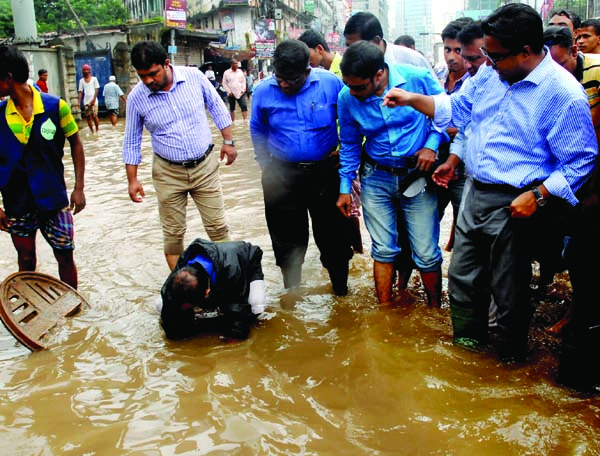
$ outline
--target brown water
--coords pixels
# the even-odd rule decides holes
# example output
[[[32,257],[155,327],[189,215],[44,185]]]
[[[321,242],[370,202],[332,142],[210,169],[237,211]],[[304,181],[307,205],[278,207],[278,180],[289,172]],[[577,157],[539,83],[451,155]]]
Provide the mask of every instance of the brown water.
[[[154,308],[160,287],[167,274],[150,171],[149,140],[145,140],[145,160],[140,172],[147,196],[143,205],[129,202],[121,156],[122,126],[113,130],[104,122],[99,139],[82,132],[87,155],[87,209],[76,217],[76,258],[80,273],[80,288],[93,308],[54,331],[52,349],[32,354],[18,344],[4,329],[0,329],[0,454],[15,455],[406,455],[599,455],[600,399],[578,395],[555,384],[557,342],[535,341],[530,359],[522,365],[501,365],[493,352],[477,355],[452,346],[448,309],[429,310],[418,291],[394,307],[379,308],[373,295],[369,255],[357,256],[352,262],[349,297],[334,298],[312,243],[304,267],[305,284],[297,293],[285,295],[274,260],[265,223],[258,168],[253,159],[246,124],[234,126],[240,159],[232,166],[222,169],[227,211],[234,238],[248,240],[263,247],[270,308],[246,342],[228,343],[213,334],[178,343],[165,340]],[[0,233],[0,280],[16,270],[16,257],[7,234]],[[49,248],[39,236],[39,271],[57,275],[56,266]],[[189,211],[188,241],[205,234],[194,206]]]

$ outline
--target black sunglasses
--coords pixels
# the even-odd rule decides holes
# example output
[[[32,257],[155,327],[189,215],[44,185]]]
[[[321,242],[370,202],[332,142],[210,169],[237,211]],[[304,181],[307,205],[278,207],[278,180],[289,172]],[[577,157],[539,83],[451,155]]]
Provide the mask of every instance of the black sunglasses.
[[[372,81],[370,79],[369,82],[365,84],[356,85],[352,85],[347,83],[344,81],[344,84],[351,90],[355,92],[360,92],[365,90],[369,85]]]

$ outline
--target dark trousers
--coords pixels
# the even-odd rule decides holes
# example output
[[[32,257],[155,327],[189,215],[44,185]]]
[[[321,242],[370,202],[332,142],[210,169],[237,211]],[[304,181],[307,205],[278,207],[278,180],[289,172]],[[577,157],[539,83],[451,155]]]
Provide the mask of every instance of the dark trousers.
[[[573,289],[572,316],[564,330],[562,350],[559,368],[559,382],[584,391],[595,385],[600,383],[600,376],[598,369],[598,347],[600,347],[600,298],[597,281],[600,277],[600,239],[599,235],[600,225],[600,207],[594,206],[584,211],[578,208],[569,213],[569,224],[568,231],[569,241],[565,250],[565,259]]]
[[[532,217],[523,220],[511,217],[509,206],[518,194],[518,190],[510,191],[477,189],[475,183],[464,196],[463,208],[458,218],[456,230],[456,241],[449,271],[449,289],[452,319],[455,337],[467,337],[483,341],[487,338],[488,326],[488,310],[492,295],[498,307],[498,324],[506,343],[525,347],[532,313],[530,283],[532,274],[531,257],[537,234],[548,228],[565,208],[558,200],[548,202],[546,206],[538,208]]]
[[[346,228],[346,220],[336,205],[339,192],[339,177],[334,161],[328,160],[322,164],[301,169],[295,164],[289,164],[273,159],[264,168],[262,178],[266,218],[277,265],[282,268],[289,268],[303,263],[308,244],[309,236],[308,216],[310,215],[314,240],[321,254],[320,259],[324,267],[328,269],[347,262],[353,254],[349,237]]]

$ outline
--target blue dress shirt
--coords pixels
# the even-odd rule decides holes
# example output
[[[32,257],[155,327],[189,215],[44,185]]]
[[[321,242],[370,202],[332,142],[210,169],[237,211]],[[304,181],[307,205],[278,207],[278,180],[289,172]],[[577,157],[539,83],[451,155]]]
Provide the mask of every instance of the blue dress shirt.
[[[274,77],[270,77],[255,87],[252,99],[250,130],[256,158],[261,165],[268,161],[271,155],[283,161],[292,162],[318,161],[323,159],[338,145],[338,136],[336,122],[337,95],[343,86],[342,81],[333,74],[321,69],[312,69],[300,91],[293,95],[286,95],[280,89]]]
[[[501,183],[522,189],[536,182],[542,182],[550,193],[574,205],[578,202],[574,194],[591,172],[597,152],[597,144],[586,94],[580,84],[572,75],[553,60],[546,47],[546,56],[524,79],[511,85],[501,79],[491,66],[482,67],[475,76],[465,82],[461,91],[450,96],[445,94],[434,97],[436,126],[443,128],[449,125],[461,127],[471,122],[471,134],[467,145],[468,171],[472,178],[484,183]]]
[[[398,87],[408,91],[431,95],[442,93],[443,89],[428,70],[410,65],[387,65],[389,80],[388,86],[381,97],[374,95],[364,101],[360,101],[351,95],[347,86],[340,92],[338,102],[338,112],[341,144],[340,153],[341,166],[340,173],[341,178],[340,193],[350,193],[352,181],[355,177],[361,161],[361,148],[364,136],[366,138],[365,149],[367,154],[379,164],[394,167],[404,166],[404,159],[413,155],[422,148],[428,148],[434,151],[438,149],[444,134],[435,129],[431,121],[424,115],[409,107],[388,108],[382,105],[383,97],[391,87]]]

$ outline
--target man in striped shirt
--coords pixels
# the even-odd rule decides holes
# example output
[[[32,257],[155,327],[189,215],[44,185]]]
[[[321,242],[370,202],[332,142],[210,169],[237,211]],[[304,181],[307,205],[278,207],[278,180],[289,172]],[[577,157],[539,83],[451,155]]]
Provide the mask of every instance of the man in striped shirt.
[[[134,88],[128,97],[126,130],[123,148],[123,159],[127,173],[129,198],[136,203],[142,202],[145,195],[143,188],[137,177],[137,169],[142,160],[141,143],[144,126],[150,133],[153,151],[153,180],[159,204],[159,213],[163,231],[165,258],[171,270],[184,249],[184,237],[186,229],[186,209],[188,194],[192,197],[199,210],[206,231],[211,241],[229,240],[229,230],[225,219],[223,198],[219,174],[219,163],[216,155],[212,153],[211,134],[206,113],[207,108],[222,136],[223,142],[220,152],[221,161],[227,156],[227,165],[233,163],[237,155],[232,135],[230,115],[222,100],[206,76],[195,67],[173,67],[163,47],[158,42],[142,41],[133,46],[131,57],[132,63],[141,80]]]
[[[449,291],[455,344],[478,348],[487,341],[489,301],[492,295],[498,307],[498,324],[501,336],[500,357],[504,362],[526,358],[528,333],[532,312],[530,303],[531,247],[544,229],[556,223],[565,206],[578,204],[575,193],[584,183],[592,171],[597,153],[597,146],[588,101],[578,81],[552,59],[544,43],[542,19],[534,9],[525,4],[509,4],[499,8],[482,23],[485,44],[481,49],[488,61],[475,76],[466,81],[461,91],[450,96],[445,94],[429,97],[392,89],[383,104],[389,105],[409,105],[434,118],[439,129],[449,125],[460,127],[471,121],[472,131],[466,154],[478,157],[469,171],[472,184],[463,197],[463,205],[457,221],[456,242],[449,272]]]

